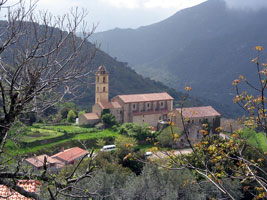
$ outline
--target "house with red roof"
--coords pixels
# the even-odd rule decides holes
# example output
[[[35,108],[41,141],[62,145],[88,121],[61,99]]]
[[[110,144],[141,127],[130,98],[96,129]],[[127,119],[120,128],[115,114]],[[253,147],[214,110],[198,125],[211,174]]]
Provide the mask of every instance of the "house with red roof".
[[[37,156],[35,156],[25,159],[25,163],[29,166],[31,166],[34,170],[39,171],[44,169],[45,165],[49,172],[56,173],[63,167],[67,165],[73,164],[76,160],[77,161],[81,159],[89,153],[85,150],[78,147],[72,147],[74,148],[66,149],[67,150],[62,149],[61,152],[51,156],[49,156],[45,154]]]
[[[50,157],[53,159],[58,160],[66,165],[72,164],[76,161],[81,159],[88,154],[88,151],[85,150],[78,147],[74,147],[69,149],[64,150],[64,149],[60,152]]]
[[[48,168],[50,172],[57,172],[57,170],[63,166],[63,163],[60,161],[49,156],[45,154],[42,155],[36,156],[35,156],[25,159],[25,163],[28,165],[32,166],[34,170],[39,171],[44,169],[44,166],[46,166],[47,170]]]
[[[4,185],[0,185],[0,199],[15,200],[31,200],[31,198],[28,198],[13,190]],[[23,189],[26,190],[26,191],[35,193],[40,194],[40,191],[41,183],[35,180],[21,180],[16,183],[19,187],[25,188]]]

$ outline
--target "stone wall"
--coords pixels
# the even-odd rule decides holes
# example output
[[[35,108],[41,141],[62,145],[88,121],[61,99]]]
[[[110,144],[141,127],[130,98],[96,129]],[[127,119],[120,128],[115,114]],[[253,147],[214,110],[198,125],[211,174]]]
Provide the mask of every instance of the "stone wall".
[[[162,118],[162,114],[160,112],[159,114],[143,115],[141,115],[133,116],[133,123],[137,123],[141,125],[148,124],[152,126],[157,127],[158,120],[159,120],[161,116]]]
[[[99,119],[95,119],[89,120],[83,115],[82,114],[79,118],[79,125],[93,125],[99,122],[100,120]]]
[[[123,118],[122,117],[122,112],[123,112],[122,108],[113,108],[111,109],[110,110],[111,114],[115,117],[117,122],[122,123]]]

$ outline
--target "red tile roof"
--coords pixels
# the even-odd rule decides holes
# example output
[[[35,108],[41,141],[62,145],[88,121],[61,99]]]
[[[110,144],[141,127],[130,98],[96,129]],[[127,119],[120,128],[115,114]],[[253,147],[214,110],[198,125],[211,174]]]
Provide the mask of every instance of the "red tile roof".
[[[197,107],[183,108],[182,111],[184,117],[189,118],[194,118],[210,117],[221,116],[213,107],[209,106],[205,106],[203,107]],[[177,108],[178,111],[181,112],[181,108]]]
[[[119,98],[125,103],[143,102],[160,101],[169,100],[173,100],[174,98],[170,96],[167,92],[163,92],[165,93],[157,93],[139,94],[122,95],[118,95]]]
[[[84,113],[83,116],[88,120],[96,120],[100,119],[100,118],[97,113]]]
[[[98,103],[102,109],[108,109],[117,108],[121,108],[121,105],[117,102],[100,102]]]
[[[30,198],[28,198],[22,195],[17,192],[13,191],[9,188],[3,185],[0,185],[0,193],[1,199],[16,200],[30,200]],[[41,185],[41,183],[37,181],[33,180],[22,180],[18,181],[17,185],[24,188],[26,191],[31,192],[38,192],[36,193],[40,192],[38,191]]]
[[[74,147],[69,149],[62,151],[64,152],[60,152],[52,156],[52,158],[56,158],[60,160],[62,160],[69,163],[69,162],[74,161],[74,160],[84,156],[84,155],[88,154],[88,151],[85,150],[78,147]]]
[[[47,165],[50,164],[56,163],[58,161],[54,159],[45,154],[44,154],[42,155],[41,155],[25,159],[25,161],[36,167],[42,167],[44,164],[44,160],[46,156],[47,161]]]

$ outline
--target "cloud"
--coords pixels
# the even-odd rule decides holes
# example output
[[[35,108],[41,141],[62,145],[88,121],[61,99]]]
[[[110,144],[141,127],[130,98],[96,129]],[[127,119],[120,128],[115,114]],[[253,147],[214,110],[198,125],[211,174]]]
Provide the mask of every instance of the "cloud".
[[[138,28],[136,27],[152,24],[167,18],[183,8],[190,7],[206,1],[207,0],[38,0],[36,11],[41,10],[47,10],[55,15],[55,16],[64,14],[69,12],[72,7],[85,8],[89,13],[86,18],[87,24],[99,24],[97,30],[98,31],[102,31],[114,28],[114,27],[127,28]],[[8,0],[9,4],[20,1],[18,0]],[[0,19],[4,14],[2,9],[0,13]],[[27,5],[31,1],[25,0]]]
[[[178,9],[176,10],[181,9],[195,5],[196,5],[205,1],[207,0],[185,0],[187,1],[181,0],[145,0],[147,1],[143,1],[143,6],[147,8],[162,8],[171,9],[169,8]]]
[[[131,9],[151,9],[155,8],[170,9],[177,9],[177,10],[191,6],[192,6],[203,2],[207,0],[100,0],[104,3],[106,3],[113,7]]]
[[[133,9],[140,8],[141,6],[141,2],[143,1],[139,0],[100,0],[104,3],[110,4],[108,5],[118,8],[122,8]]]
[[[267,0],[223,0],[225,1],[228,8],[234,9],[251,10],[258,10],[262,8],[267,8]]]

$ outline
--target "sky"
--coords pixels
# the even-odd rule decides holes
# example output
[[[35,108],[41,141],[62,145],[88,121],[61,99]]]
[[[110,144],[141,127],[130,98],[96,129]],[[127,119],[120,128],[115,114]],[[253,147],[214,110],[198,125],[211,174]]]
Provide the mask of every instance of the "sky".
[[[89,13],[86,19],[88,24],[98,24],[96,31],[97,32],[103,31],[115,28],[136,28],[142,26],[147,25],[164,20],[178,11],[184,8],[189,7],[196,5],[205,1],[206,0],[39,0],[36,8],[43,10],[47,10],[55,15],[61,15],[69,12],[70,8],[77,7],[81,8],[85,8]],[[9,0],[9,2],[15,1],[17,0]]]
[[[194,6],[207,0],[39,0],[37,10],[47,10],[54,15],[62,15],[69,12],[70,9],[76,7],[83,8],[88,11],[88,15],[86,18],[87,24],[93,24],[97,25],[96,32],[99,32],[115,28],[136,28],[158,22],[164,20],[178,11],[185,8]],[[233,9],[252,9],[256,10],[267,6],[267,0],[224,0],[226,3],[228,8]],[[19,0],[8,0],[11,3]],[[24,1],[28,2],[31,0],[26,0]]]

